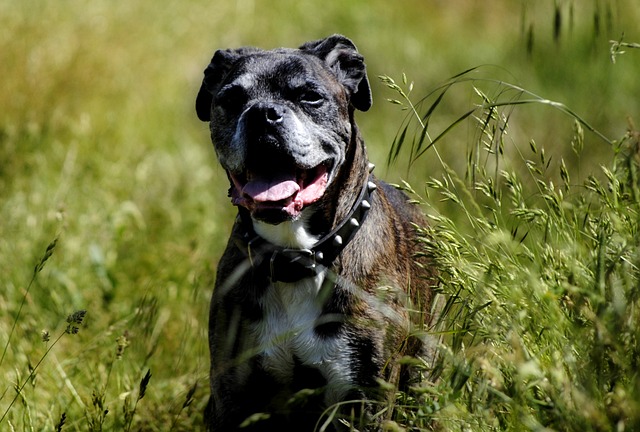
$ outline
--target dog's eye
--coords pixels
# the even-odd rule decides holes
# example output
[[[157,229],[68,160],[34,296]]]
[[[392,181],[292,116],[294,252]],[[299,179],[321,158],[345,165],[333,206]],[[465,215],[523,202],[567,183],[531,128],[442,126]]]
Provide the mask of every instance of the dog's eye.
[[[312,90],[308,90],[301,93],[300,97],[300,101],[306,104],[314,106],[318,106],[322,104],[324,100],[323,96],[319,93]]]
[[[247,96],[245,91],[242,87],[236,86],[231,86],[233,87],[224,88],[219,92],[215,99],[215,104],[219,106],[228,111],[235,112],[240,111],[244,105],[247,100]]]

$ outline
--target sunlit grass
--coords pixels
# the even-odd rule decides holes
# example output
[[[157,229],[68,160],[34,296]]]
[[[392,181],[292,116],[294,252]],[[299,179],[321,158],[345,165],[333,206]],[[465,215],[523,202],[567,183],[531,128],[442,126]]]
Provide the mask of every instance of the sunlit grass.
[[[504,147],[516,144],[502,139],[509,134],[512,111],[541,104],[575,117],[574,135],[569,146],[579,155],[584,151],[584,121],[562,106],[535,99],[492,100],[476,86],[477,105],[435,138],[428,131],[430,117],[437,114],[437,102],[416,107],[406,90],[387,77],[382,78],[403,100],[409,118],[418,124],[415,132],[407,134],[408,125],[403,126],[390,153],[391,158],[409,145],[415,167],[426,154],[436,155],[442,164],[442,174],[428,180],[421,201],[428,208],[432,225],[423,230],[425,250],[434,256],[441,272],[441,289],[447,300],[441,319],[443,337],[440,380],[407,396],[412,403],[404,406],[403,421],[428,427],[434,422],[447,430],[636,430],[640,424],[640,398],[637,373],[639,316],[640,246],[638,239],[640,208],[638,132],[632,128],[615,140],[600,136],[611,148],[613,156],[585,179],[576,183],[563,160],[552,165],[544,149],[531,140],[527,150],[518,152],[519,159],[506,160]],[[475,153],[469,153],[465,178],[447,166],[438,154],[438,138],[464,121],[476,122],[479,132]],[[449,82],[448,86],[465,86],[464,74]],[[501,83],[505,90],[513,90],[512,85]]]

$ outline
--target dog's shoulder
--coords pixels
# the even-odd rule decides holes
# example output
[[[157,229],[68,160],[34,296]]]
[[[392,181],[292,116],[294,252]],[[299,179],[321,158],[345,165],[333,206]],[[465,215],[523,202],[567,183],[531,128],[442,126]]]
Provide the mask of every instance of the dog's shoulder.
[[[378,181],[377,184],[382,191],[389,205],[394,213],[397,213],[399,222],[406,224],[414,223],[420,226],[426,222],[424,214],[418,206],[412,203],[408,195],[397,187],[383,181]]]

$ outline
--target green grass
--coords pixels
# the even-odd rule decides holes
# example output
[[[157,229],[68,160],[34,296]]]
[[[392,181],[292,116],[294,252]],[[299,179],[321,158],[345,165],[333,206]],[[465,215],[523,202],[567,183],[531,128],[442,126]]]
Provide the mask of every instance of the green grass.
[[[0,0],[0,352],[0,429],[21,431],[202,430],[202,411],[208,395],[207,320],[216,262],[226,242],[234,211],[226,196],[227,180],[215,161],[206,126],[196,120],[193,105],[203,69],[215,48],[252,44],[268,47],[296,44],[339,31],[352,37],[366,57],[374,93],[374,109],[357,117],[375,163],[382,164],[391,150],[399,155],[382,176],[394,182],[410,181],[433,224],[425,232],[425,250],[438,258],[447,308],[442,320],[443,361],[438,380],[399,397],[392,430],[431,428],[434,422],[445,430],[635,430],[639,423],[637,363],[638,237],[637,131],[626,133],[628,116],[638,121],[640,52],[634,49],[640,12],[633,1],[547,2],[463,3],[451,6],[412,1],[401,4],[381,1],[327,2],[140,2]],[[398,99],[407,107],[410,102],[429,131],[418,148],[423,130],[415,118],[384,99]],[[380,74],[395,77],[407,100],[377,78]],[[414,82],[411,94],[401,79],[403,72]],[[452,80],[446,79],[471,68],[477,68]],[[412,119],[403,138],[397,133]]]
[[[403,186],[428,208],[432,225],[422,230],[425,252],[434,255],[441,271],[441,286],[446,302],[440,325],[443,338],[441,365],[437,368],[440,380],[406,396],[411,400],[403,422],[428,428],[433,420],[445,430],[636,430],[640,425],[639,329],[640,271],[640,186],[638,175],[640,169],[639,132],[632,129],[615,141],[600,137],[612,147],[614,156],[582,182],[573,182],[564,160],[554,165],[533,140],[526,151],[519,153],[519,162],[505,159],[503,146],[513,108],[542,103],[567,114],[566,107],[545,100],[509,98],[508,104],[499,100],[513,88],[504,82],[496,100],[490,98],[475,86],[478,99],[476,109],[462,117],[477,123],[480,133],[477,155],[470,155],[466,179],[442,162],[442,173],[426,182],[423,198],[407,184]],[[417,161],[425,155],[418,145],[425,135],[424,147],[435,141],[425,131],[440,99],[426,107],[422,118],[402,87],[385,77],[384,81],[402,96],[410,118],[420,124],[412,141],[401,132],[394,145],[401,148],[411,143]],[[576,118],[571,146],[578,156],[584,151],[584,131],[581,118]],[[463,74],[450,81],[451,86],[465,85],[469,82]]]

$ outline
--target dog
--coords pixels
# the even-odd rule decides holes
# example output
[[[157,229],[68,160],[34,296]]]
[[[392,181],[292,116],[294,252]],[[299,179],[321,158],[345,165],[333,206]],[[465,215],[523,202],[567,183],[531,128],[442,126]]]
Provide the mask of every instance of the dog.
[[[419,208],[409,203],[405,194],[374,177],[364,144],[354,118],[356,110],[367,111],[373,103],[364,60],[351,40],[341,35],[335,35],[306,43],[297,49],[264,50],[251,47],[216,51],[206,70],[195,104],[199,119],[208,123],[217,158],[228,175],[230,199],[239,211],[227,246],[219,262],[211,304],[209,329],[211,397],[204,416],[211,431],[255,430],[264,431],[295,430],[377,430],[376,413],[386,398],[393,397],[381,382],[407,386],[412,374],[399,361],[404,355],[430,359],[436,347],[423,336],[434,318],[431,311],[436,277],[433,264],[416,243],[416,227],[427,224]]]

